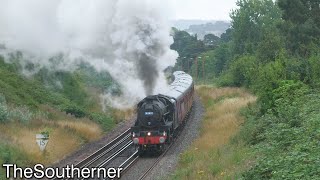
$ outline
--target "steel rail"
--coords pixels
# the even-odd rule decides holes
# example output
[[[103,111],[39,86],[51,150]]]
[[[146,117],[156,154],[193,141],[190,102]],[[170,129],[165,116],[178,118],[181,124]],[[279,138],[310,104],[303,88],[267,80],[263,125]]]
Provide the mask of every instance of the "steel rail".
[[[89,156],[79,162],[74,167],[83,168],[92,164],[98,160],[103,156],[110,152],[116,147],[130,138],[130,128],[119,135],[110,142],[99,149],[93,153]],[[56,179],[58,178],[54,178],[52,179]]]
[[[99,164],[98,167],[103,167],[109,163],[111,161],[117,157],[134,143],[131,141],[130,141],[127,143],[121,148],[115,152],[111,155],[104,161]]]
[[[117,147],[114,145],[119,143],[116,143],[127,137],[130,132],[130,128],[126,130],[126,131],[119,135],[114,139],[112,141],[105,145],[101,148],[86,158],[75,165],[75,167],[85,167],[83,166],[85,165],[97,156],[99,156],[99,154],[104,154],[104,152],[108,151],[110,148],[115,147]],[[82,165],[80,164],[84,164],[84,165]]]

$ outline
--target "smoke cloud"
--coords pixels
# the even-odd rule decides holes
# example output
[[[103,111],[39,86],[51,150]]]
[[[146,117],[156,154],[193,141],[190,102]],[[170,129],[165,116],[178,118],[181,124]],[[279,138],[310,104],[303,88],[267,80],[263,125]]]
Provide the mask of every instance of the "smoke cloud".
[[[168,5],[170,1],[156,0],[47,0],[30,0],[26,1],[14,0],[0,0],[0,44],[4,44],[6,48],[0,49],[0,53],[5,56],[11,52],[19,51],[23,52],[22,66],[30,62],[36,65],[38,70],[44,67],[54,70],[74,71],[82,61],[90,64],[98,71],[108,71],[111,75],[120,85],[123,92],[122,97],[113,97],[108,94],[101,95],[103,102],[118,107],[131,106],[147,95],[161,92],[166,90],[167,86],[163,71],[167,66],[174,65],[177,55],[175,51],[170,50],[170,46],[173,42],[170,32]],[[60,61],[52,63],[52,57],[59,57]]]

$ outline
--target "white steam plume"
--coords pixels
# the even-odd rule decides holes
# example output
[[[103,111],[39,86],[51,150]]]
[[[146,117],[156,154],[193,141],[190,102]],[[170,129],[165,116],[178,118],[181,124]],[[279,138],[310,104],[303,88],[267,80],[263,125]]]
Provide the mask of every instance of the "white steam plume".
[[[167,85],[162,71],[168,66],[174,65],[177,55],[175,51],[170,50],[170,44],[174,43],[170,34],[170,27],[168,23],[168,2],[161,0],[44,0],[0,0],[0,44],[4,44],[6,49],[1,51],[3,56],[10,52],[19,51],[23,52],[24,59],[21,63],[33,62],[38,68],[46,67],[55,70],[73,71],[82,62],[89,63],[99,71],[108,71],[111,75],[120,85],[124,95],[118,99],[107,94],[102,95],[102,99],[114,106],[119,107],[130,106],[134,104],[140,99],[149,94],[156,94],[166,89]],[[62,62],[53,65],[48,59],[58,55],[62,55]]]

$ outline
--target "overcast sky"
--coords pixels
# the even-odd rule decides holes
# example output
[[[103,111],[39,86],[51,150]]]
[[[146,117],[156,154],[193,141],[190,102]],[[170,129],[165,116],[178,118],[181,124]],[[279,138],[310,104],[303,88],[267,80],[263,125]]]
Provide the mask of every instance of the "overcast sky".
[[[174,17],[172,18],[177,19],[193,19],[214,20],[230,20],[229,14],[231,10],[236,8],[236,0],[172,0],[171,2],[173,6]]]

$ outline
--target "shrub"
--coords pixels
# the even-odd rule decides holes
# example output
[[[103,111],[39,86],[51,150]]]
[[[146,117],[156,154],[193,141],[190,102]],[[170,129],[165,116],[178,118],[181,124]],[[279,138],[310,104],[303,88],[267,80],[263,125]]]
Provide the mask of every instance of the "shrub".
[[[7,122],[9,119],[9,113],[5,98],[4,97],[4,96],[0,94],[0,123]]]
[[[222,78],[219,83],[220,85],[239,86],[243,86],[250,87],[254,82],[256,78],[256,74],[258,73],[258,64],[255,56],[242,56],[231,63],[230,67],[222,76]]]
[[[100,113],[91,113],[89,116],[90,120],[92,120],[98,123],[102,126],[105,131],[110,130],[113,126],[114,128],[115,123],[114,119],[110,116]]]
[[[17,120],[22,123],[24,123],[24,124],[29,122],[32,118],[33,117],[33,113],[25,106],[20,106],[22,107],[17,107],[12,109],[9,114],[10,114],[10,118],[16,120]]]
[[[80,107],[76,105],[72,104],[66,104],[68,105],[64,105],[60,106],[60,110],[66,112],[68,114],[74,115],[77,118],[81,118],[86,116],[86,113],[83,108]]]
[[[256,161],[258,162],[248,171],[243,174],[243,179],[283,179],[284,177],[287,179],[314,179],[318,177],[320,173],[320,169],[318,165],[320,154],[320,148],[319,144],[320,140],[320,105],[319,100],[320,96],[319,92],[310,92],[307,86],[301,82],[289,81],[280,81],[279,87],[272,92],[275,102],[274,111],[268,111],[264,116],[255,116],[252,114],[251,118],[247,118],[247,120],[242,131],[248,131],[252,133],[242,132],[250,137],[245,137],[251,144],[255,144],[254,147],[260,155]]]
[[[10,143],[2,142],[1,140],[3,139],[0,139],[0,165],[2,166],[2,164],[9,164],[13,163],[20,167],[24,167],[35,163],[27,156],[25,154],[19,147],[8,144]],[[0,167],[0,179],[2,180],[6,179],[5,176],[5,168]]]
[[[320,60],[320,55],[316,56],[313,56],[308,59],[310,75],[309,80],[310,78],[311,84],[312,86],[316,87],[320,87],[320,70],[319,72],[320,67],[320,63],[319,58]]]

